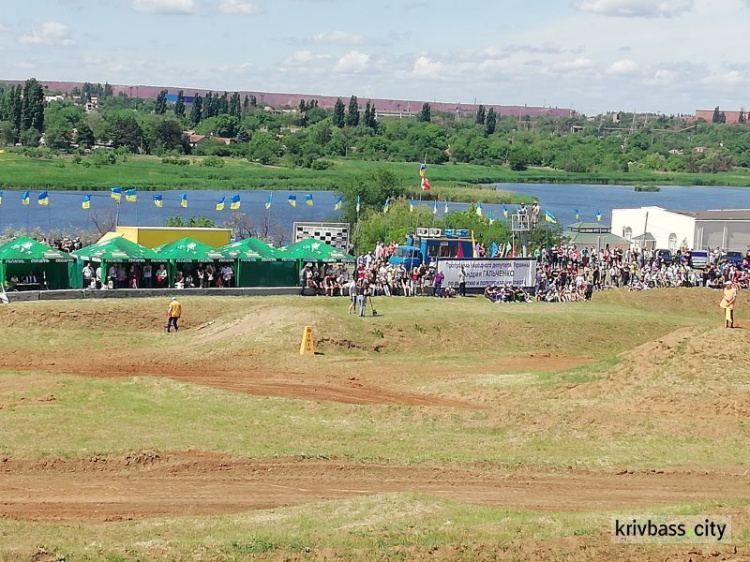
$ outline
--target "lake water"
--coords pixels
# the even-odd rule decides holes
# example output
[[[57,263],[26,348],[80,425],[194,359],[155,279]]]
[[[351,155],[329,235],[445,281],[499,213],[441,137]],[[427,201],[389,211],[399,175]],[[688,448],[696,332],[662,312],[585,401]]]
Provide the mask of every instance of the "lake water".
[[[638,193],[630,186],[615,186],[556,184],[497,184],[497,188],[539,198],[541,206],[554,214],[560,225],[574,222],[574,209],[579,209],[581,220],[594,221],[598,210],[602,211],[602,222],[607,225],[610,221],[612,208],[654,205],[681,210],[703,210],[729,208],[750,208],[750,188],[724,187],[688,187],[668,186],[655,193]],[[91,192],[91,211],[81,209],[82,198],[87,192],[49,191],[50,206],[40,206],[37,202],[38,191],[31,191],[30,206],[23,206],[21,202],[22,191],[5,190],[0,212],[0,232],[8,227],[33,230],[73,232],[83,229],[93,230],[91,216],[103,216],[116,213],[117,205],[108,192]],[[232,192],[196,190],[187,192],[188,208],[180,207],[181,191],[139,192],[137,203],[126,203],[124,197],[120,207],[119,225],[163,226],[165,218],[177,215],[186,219],[198,215],[206,216],[220,225],[230,217],[229,202]],[[241,212],[247,215],[254,226],[259,227],[268,220],[274,234],[283,234],[285,243],[291,240],[293,221],[338,221],[340,213],[334,210],[336,192],[313,192],[314,207],[305,204],[306,192],[275,191],[271,210],[267,212],[264,205],[269,191],[243,191]],[[502,218],[502,205],[484,205],[485,216],[492,212],[498,218]],[[160,194],[163,198],[163,209],[153,206],[153,194]],[[215,206],[220,197],[226,197],[225,211],[216,211]],[[465,210],[468,204],[448,203],[451,211]],[[288,204],[289,194],[297,195],[297,207]],[[439,217],[444,213],[444,201],[437,205]],[[423,202],[422,206],[433,209],[433,202]]]

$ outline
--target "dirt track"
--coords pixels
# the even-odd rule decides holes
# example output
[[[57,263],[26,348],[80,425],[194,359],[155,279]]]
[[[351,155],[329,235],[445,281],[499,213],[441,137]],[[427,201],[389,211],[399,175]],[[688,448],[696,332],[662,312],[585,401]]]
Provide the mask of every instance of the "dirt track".
[[[551,472],[522,470],[511,472],[493,466],[479,465],[472,467],[409,467],[311,459],[240,460],[216,454],[186,453],[151,453],[115,459],[97,458],[73,461],[0,461],[0,517],[40,520],[114,520],[160,516],[220,514],[301,504],[323,500],[390,492],[419,492],[471,503],[539,510],[564,510],[613,509],[683,502],[721,499],[750,500],[750,483],[743,473],[657,472],[616,473],[610,472],[563,471]]]

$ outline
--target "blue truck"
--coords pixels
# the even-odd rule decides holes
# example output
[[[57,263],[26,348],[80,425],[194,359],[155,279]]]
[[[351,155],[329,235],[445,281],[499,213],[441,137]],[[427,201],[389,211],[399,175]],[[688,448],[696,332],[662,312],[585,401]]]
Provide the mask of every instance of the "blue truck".
[[[406,234],[406,244],[397,246],[395,252],[389,260],[391,264],[398,265],[403,264],[407,271],[423,263],[435,265],[439,258],[471,258],[473,254],[473,244],[470,231],[462,229],[417,228],[416,234]]]

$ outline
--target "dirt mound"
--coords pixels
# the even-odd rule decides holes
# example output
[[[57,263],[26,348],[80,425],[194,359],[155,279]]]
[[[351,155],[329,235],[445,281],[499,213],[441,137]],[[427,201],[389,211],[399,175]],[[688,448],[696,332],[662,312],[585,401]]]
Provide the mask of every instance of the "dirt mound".
[[[745,476],[731,473],[654,472],[614,474],[610,472],[509,470],[491,465],[463,467],[454,465],[422,466],[398,466],[386,464],[361,464],[344,460],[292,459],[243,460],[215,454],[146,452],[112,459],[98,457],[79,460],[34,462],[6,460],[0,463],[0,516],[23,519],[112,520],[142,518],[161,515],[211,514],[237,512],[313,502],[321,500],[399,492],[425,493],[469,503],[553,511],[570,510],[632,508],[640,506],[726,499],[750,501],[750,487]]]

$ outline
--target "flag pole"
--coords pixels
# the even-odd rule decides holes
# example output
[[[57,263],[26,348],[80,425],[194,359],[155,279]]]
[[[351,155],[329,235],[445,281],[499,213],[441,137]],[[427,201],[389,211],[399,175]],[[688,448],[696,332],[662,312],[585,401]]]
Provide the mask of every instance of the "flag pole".
[[[30,203],[31,197],[29,193],[29,198],[27,206],[27,212],[26,231],[27,235],[30,234],[30,213],[31,201]]]
[[[138,198],[136,194],[135,206],[136,214],[136,226],[139,226],[138,209]]]

